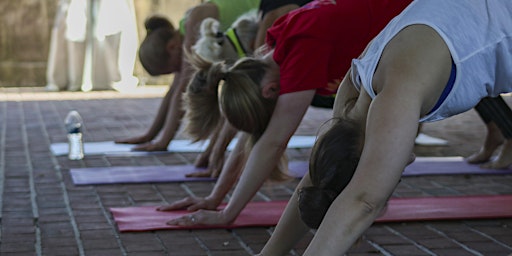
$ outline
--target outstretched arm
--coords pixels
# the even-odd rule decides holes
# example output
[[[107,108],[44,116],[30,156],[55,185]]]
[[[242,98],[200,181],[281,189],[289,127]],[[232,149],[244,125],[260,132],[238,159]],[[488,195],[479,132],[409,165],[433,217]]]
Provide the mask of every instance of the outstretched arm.
[[[306,112],[315,92],[314,90],[309,90],[281,95],[279,98],[271,120],[264,133],[260,138],[251,151],[237,185],[227,206],[222,211],[200,211],[192,214],[197,221],[191,224],[189,216],[174,220],[173,224],[185,225],[202,224],[225,224],[230,223],[235,220],[238,215],[259,189],[277,165],[285,151],[289,140],[296,130]],[[221,177],[225,174],[223,169]]]
[[[204,209],[215,210],[223,200],[226,195],[231,189],[239,176],[245,162],[245,154],[244,150],[245,144],[248,138],[248,134],[242,133],[233,151],[229,156],[225,165],[210,195],[204,198],[196,197],[187,197],[181,200],[175,202],[167,206],[160,207],[159,210],[165,211],[170,210],[175,210],[185,208],[190,211],[194,211],[200,209]],[[175,220],[168,223],[173,225],[182,223],[180,219]]]
[[[150,127],[145,134],[135,137],[123,139],[119,139],[115,141],[116,143],[131,144],[137,144],[150,142],[152,140],[156,137],[162,128],[164,124],[168,111],[171,100],[174,94],[176,94],[176,86],[174,86],[176,80],[174,80],[161,102],[156,116],[153,122]]]
[[[351,246],[373,222],[383,208],[399,180],[403,170],[410,160],[418,127],[419,118],[429,112],[435,104],[448,80],[451,69],[451,59],[448,49],[440,37],[428,27],[421,25],[414,25],[404,29],[388,43],[375,73],[372,86],[377,95],[370,104],[366,116],[365,113],[369,100],[368,96],[363,90],[352,111],[362,111],[354,114],[362,123],[366,123],[364,148],[357,168],[351,181],[331,205],[315,236],[304,255],[339,255],[345,253]]]
[[[359,164],[353,177],[349,184],[332,204],[314,238],[304,255],[340,255],[347,251],[351,246],[373,222],[380,212],[400,179],[402,171],[409,159],[411,154],[418,124],[418,108],[407,107],[411,111],[404,111],[401,100],[394,97],[386,101],[384,94],[379,96],[373,100],[369,112],[364,149]]]
[[[298,192],[301,188],[309,186],[312,184],[310,178],[309,173],[306,173],[296,188],[294,193],[290,199],[271,237],[262,250],[259,255],[264,256],[286,255],[293,247],[304,235],[307,231],[311,230],[302,221],[300,215],[298,205]]]
[[[264,133],[255,145],[249,156],[247,163],[242,173],[240,180],[233,193],[228,205],[222,212],[226,219],[233,221],[263,184],[270,174],[270,173],[277,165],[285,151],[288,143],[291,137],[295,132],[303,118],[315,93],[313,90],[304,91],[286,94],[280,96],[269,124]]]
[[[173,84],[171,90],[176,90],[171,93],[169,101],[164,103],[169,105],[168,106],[166,115],[164,119],[164,124],[161,135],[154,141],[147,144],[136,147],[135,150],[152,151],[157,151],[166,150],[170,142],[176,134],[179,128],[185,111],[182,108],[182,94],[185,90],[190,78],[192,77],[194,70],[187,60],[185,56],[182,56],[180,72],[176,73],[174,79]],[[183,48],[188,51],[196,41],[199,35],[199,28],[202,20],[208,17],[218,18],[218,9],[216,5],[211,3],[205,3],[195,7],[190,11],[185,23],[185,33],[183,41]]]
[[[158,138],[158,139],[144,144],[138,145],[132,149],[136,151],[166,151],[170,142],[178,130],[185,112],[182,109],[182,98],[181,96],[187,86],[182,80],[183,75],[182,72],[177,72],[174,77],[174,81],[168,92],[163,99],[160,108],[153,124],[148,133],[154,138],[161,129],[162,134]]]

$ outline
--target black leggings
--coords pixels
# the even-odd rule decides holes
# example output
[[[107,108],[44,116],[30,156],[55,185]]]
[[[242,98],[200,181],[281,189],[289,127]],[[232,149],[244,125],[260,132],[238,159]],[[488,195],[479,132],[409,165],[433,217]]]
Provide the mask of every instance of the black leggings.
[[[510,108],[500,95],[497,97],[487,97],[482,99],[475,108],[475,109],[486,125],[487,123],[494,122],[500,130],[506,139],[512,139],[512,111]]]
[[[323,96],[315,94],[315,95],[310,105],[315,107],[324,108],[333,109],[335,99],[334,95],[332,96]]]

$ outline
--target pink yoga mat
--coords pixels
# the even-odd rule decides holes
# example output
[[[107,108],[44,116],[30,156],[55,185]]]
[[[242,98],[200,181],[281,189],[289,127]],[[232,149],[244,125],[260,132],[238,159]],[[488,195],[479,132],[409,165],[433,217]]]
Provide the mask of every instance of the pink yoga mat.
[[[489,196],[471,196],[404,198],[393,198],[389,200],[387,210],[384,215],[377,219],[376,222],[395,222],[441,220],[468,219],[512,218],[512,195],[493,195]],[[154,206],[115,208],[110,209],[121,232],[132,231],[145,231],[167,229],[200,229],[250,227],[261,226],[272,226],[276,225],[287,203],[286,201],[277,201],[273,202],[252,202],[248,204],[233,224],[221,226],[197,226],[191,227],[169,226],[165,222],[189,213],[185,211],[159,212]]]
[[[74,185],[105,184],[128,183],[169,182],[213,181],[216,179],[208,178],[188,178],[184,175],[200,170],[191,165],[176,165],[172,166],[134,166],[112,167],[79,168],[70,170]],[[512,174],[512,169],[497,170],[491,169],[483,169],[476,165],[471,165],[464,161],[462,157],[418,157],[416,161],[407,167],[402,176],[439,175],[483,174]],[[290,176],[301,178],[309,169],[308,162],[304,161],[293,161],[289,163]]]
[[[192,227],[170,226],[165,223],[170,220],[191,213],[186,210],[162,212],[156,210],[157,206],[128,207],[124,208],[110,208],[112,213],[120,231],[144,231],[164,229],[200,229],[223,228],[247,227],[268,226],[276,225],[287,202],[281,201],[273,202],[252,202],[247,205],[232,225],[212,226],[196,226]],[[225,205],[220,206],[224,207]]]

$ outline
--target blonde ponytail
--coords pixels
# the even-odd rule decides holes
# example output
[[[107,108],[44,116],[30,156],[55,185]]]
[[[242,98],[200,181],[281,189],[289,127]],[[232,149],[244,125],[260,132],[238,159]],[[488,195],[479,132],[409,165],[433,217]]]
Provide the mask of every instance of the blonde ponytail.
[[[218,90],[219,82],[225,75],[223,63],[218,63],[214,64],[211,64],[209,69],[197,71],[191,80],[183,97],[187,123],[184,130],[191,136],[194,141],[204,140],[208,138],[213,131],[218,127],[221,116],[218,99]]]
[[[267,126],[275,106],[276,100],[264,98],[261,91],[261,82],[269,66],[260,60],[252,58],[242,58],[233,65],[227,72],[224,79],[225,81],[220,91],[220,105],[224,114],[229,122],[236,128],[243,131],[260,136],[264,131]]]
[[[252,148],[264,132],[272,116],[276,103],[276,99],[270,99],[263,97],[261,90],[261,82],[269,67],[263,61],[252,58],[242,58],[226,71],[224,75],[224,82],[219,91],[220,106],[224,115],[231,125],[239,130],[249,133],[251,136],[245,147],[245,152],[250,152]],[[289,179],[288,170],[288,161],[284,153],[278,164],[268,178],[273,181],[283,181]]]

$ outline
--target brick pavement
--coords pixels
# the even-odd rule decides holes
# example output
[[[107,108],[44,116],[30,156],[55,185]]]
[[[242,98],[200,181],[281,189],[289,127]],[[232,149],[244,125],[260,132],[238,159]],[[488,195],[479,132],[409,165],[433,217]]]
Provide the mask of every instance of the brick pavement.
[[[208,195],[214,183],[148,184],[128,184],[89,186],[74,186],[69,175],[69,168],[138,165],[192,164],[196,155],[192,153],[128,157],[112,156],[88,156],[80,161],[70,161],[64,156],[54,157],[49,150],[50,143],[67,141],[62,121],[69,110],[77,109],[85,120],[84,141],[104,141],[144,132],[152,120],[166,87],[148,87],[134,94],[111,92],[69,93],[47,93],[37,89],[0,89],[0,255],[182,255],[249,255],[259,252],[272,232],[272,228],[253,228],[141,232],[137,233],[119,233],[107,208],[137,205],[160,205],[182,198],[191,192],[199,196]],[[374,224],[350,251],[349,255],[509,255],[512,251],[512,219],[495,219],[491,220],[464,220]],[[512,175],[468,175],[454,176],[405,177],[393,195],[397,197],[496,194],[512,194]],[[444,147],[416,147],[416,154],[426,156],[466,156],[478,149],[485,133],[484,126],[472,111],[437,123],[424,125],[423,132],[449,140],[451,145]],[[286,200],[291,194],[297,181],[281,184],[268,184],[261,189],[254,200]],[[329,117],[330,112],[311,108],[298,131],[301,134],[315,134],[318,125]],[[287,150],[291,159],[307,160],[310,150]],[[300,255],[313,235],[311,231],[289,255]]]

